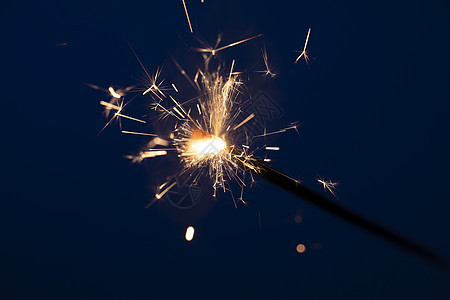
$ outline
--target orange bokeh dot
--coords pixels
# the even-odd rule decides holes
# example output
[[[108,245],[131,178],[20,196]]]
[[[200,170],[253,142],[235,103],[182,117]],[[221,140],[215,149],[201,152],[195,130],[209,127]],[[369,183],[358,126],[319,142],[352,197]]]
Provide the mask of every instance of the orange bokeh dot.
[[[306,249],[305,245],[303,244],[298,244],[296,248],[297,252],[300,253],[304,253]]]

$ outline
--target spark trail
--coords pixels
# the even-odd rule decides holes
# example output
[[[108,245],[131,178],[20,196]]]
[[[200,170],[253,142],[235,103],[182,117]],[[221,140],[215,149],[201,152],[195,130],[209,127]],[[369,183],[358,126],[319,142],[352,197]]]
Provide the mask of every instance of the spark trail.
[[[303,50],[301,51],[299,56],[298,56],[294,62],[295,63],[297,63],[303,56],[306,62],[310,61],[309,60],[309,56],[308,58],[306,50],[308,43],[309,39],[311,30],[309,27],[306,39],[304,45]]]

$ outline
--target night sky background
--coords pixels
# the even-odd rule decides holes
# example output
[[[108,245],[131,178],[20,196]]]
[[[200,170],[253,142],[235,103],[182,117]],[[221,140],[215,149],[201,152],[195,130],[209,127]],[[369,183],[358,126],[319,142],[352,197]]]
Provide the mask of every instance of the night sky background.
[[[219,193],[218,199],[201,198],[202,213],[187,210],[180,212],[164,204],[143,208],[153,197],[153,183],[159,174],[152,164],[132,165],[122,155],[137,152],[147,139],[122,135],[115,124],[97,136],[105,122],[99,100],[107,100],[106,95],[83,84],[128,86],[138,83],[143,73],[128,44],[128,40],[150,72],[176,58],[188,66],[190,36],[181,1],[2,1],[0,9],[1,142],[0,277],[0,299],[155,299],[160,298],[249,299],[450,299],[450,277],[437,268],[260,180],[243,195],[249,206],[239,205],[236,210],[229,194]],[[418,241],[444,255],[450,255],[450,157],[450,69],[449,10],[446,1],[378,1],[364,4],[359,1],[235,1],[187,1],[195,32],[211,43],[222,33],[224,44],[261,33],[265,36],[220,55],[229,62],[236,54],[238,68],[251,67],[261,56],[260,48],[265,42],[269,56],[281,75],[259,87],[273,96],[285,114],[267,127],[274,130],[297,120],[302,123],[299,136],[292,132],[274,137],[270,142],[282,149],[272,154],[273,166],[319,191],[321,187],[314,180],[319,176],[340,182],[337,201]],[[294,66],[295,50],[301,51],[308,27],[312,28],[308,50],[313,58],[308,67],[303,60]],[[188,224],[197,228],[193,242],[185,241],[184,234]],[[295,252],[299,242],[307,246],[304,254]],[[164,167],[164,157],[154,163]]]

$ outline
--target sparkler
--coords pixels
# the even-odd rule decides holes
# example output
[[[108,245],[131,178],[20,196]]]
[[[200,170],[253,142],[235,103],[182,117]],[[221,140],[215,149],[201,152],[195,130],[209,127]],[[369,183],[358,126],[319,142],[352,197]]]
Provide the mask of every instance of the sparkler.
[[[165,136],[150,133],[122,130],[122,133],[154,137],[147,147],[137,155],[127,157],[138,163],[144,159],[165,156],[170,152],[177,153],[183,166],[182,174],[187,174],[193,178],[193,183],[197,183],[201,176],[207,174],[212,179],[215,198],[218,188],[224,191],[231,190],[230,181],[236,181],[241,187],[241,194],[238,199],[245,203],[242,197],[243,189],[246,185],[245,173],[249,172],[252,180],[255,175],[359,227],[367,230],[437,265],[445,265],[445,260],[431,251],[353,212],[322,195],[308,188],[300,182],[264,164],[271,159],[258,160],[249,149],[250,145],[234,145],[234,135],[236,131],[254,118],[255,114],[250,114],[241,121],[237,121],[241,113],[241,103],[238,98],[243,94],[244,82],[240,76],[243,72],[235,72],[236,63],[234,59],[228,71],[224,71],[226,65],[212,66],[212,60],[218,52],[251,41],[263,35],[257,35],[219,47],[220,37],[214,47],[192,48],[197,52],[201,53],[204,59],[203,66],[198,68],[192,79],[175,59],[174,64],[197,93],[195,98],[185,101],[177,101],[179,91],[174,82],[163,87],[164,80],[160,80],[161,69],[157,69],[156,75],[151,77],[139,59],[138,60],[150,80],[142,94],[151,98],[151,108],[159,113],[160,120],[170,117],[176,122]],[[102,130],[115,119],[125,118],[138,123],[147,123],[146,121],[124,114],[123,93],[110,87],[107,91],[111,97],[111,102],[101,101],[107,112],[115,111],[114,115]],[[175,178],[171,178],[158,187],[155,197],[147,207],[164,197],[176,184]],[[283,129],[254,136],[254,139],[284,132],[293,129],[297,130],[298,124]],[[306,50],[311,30],[309,28],[303,50],[294,62],[296,63],[302,58],[308,61]],[[336,184],[330,181],[319,180],[323,187],[335,196],[334,189]],[[263,60],[266,68],[265,75],[276,76],[270,71],[266,51],[263,49]],[[182,0],[191,34],[193,32],[186,5],[184,0]],[[266,151],[279,151],[279,146],[265,146]],[[187,240],[192,239],[193,231],[190,227],[186,235]],[[230,194],[236,207],[236,202],[232,192]],[[158,148],[164,146],[169,148]]]

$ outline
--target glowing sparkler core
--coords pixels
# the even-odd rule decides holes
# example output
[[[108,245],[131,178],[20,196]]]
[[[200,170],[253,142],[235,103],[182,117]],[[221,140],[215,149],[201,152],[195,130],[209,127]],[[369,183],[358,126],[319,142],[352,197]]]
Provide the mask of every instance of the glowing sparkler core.
[[[199,157],[202,157],[206,155],[215,155],[219,154],[224,151],[227,145],[225,141],[218,137],[211,135],[208,136],[210,137],[191,138],[188,146],[189,150],[188,151]],[[200,130],[196,129],[193,135]]]

